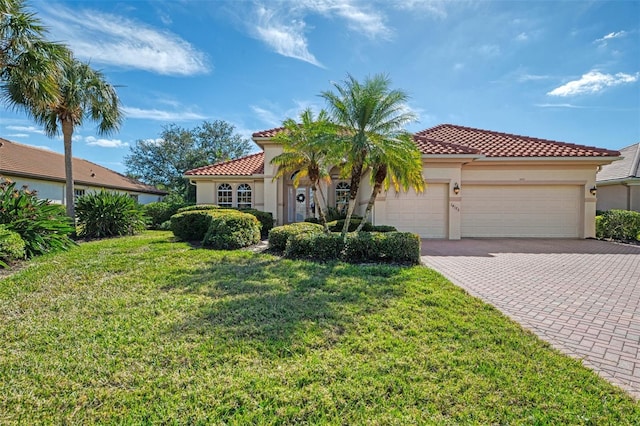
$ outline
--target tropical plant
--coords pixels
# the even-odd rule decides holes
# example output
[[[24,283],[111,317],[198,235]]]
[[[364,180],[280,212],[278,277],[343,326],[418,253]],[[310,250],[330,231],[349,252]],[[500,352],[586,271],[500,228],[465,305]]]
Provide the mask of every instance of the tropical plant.
[[[13,231],[8,230],[5,225],[0,225],[0,268],[7,268],[8,266],[7,262],[24,258],[25,252],[25,244],[19,234]]]
[[[35,108],[41,108],[58,100],[58,77],[64,63],[68,61],[71,55],[66,47],[58,43],[49,42],[46,38],[46,30],[34,13],[28,12],[23,0],[0,0],[0,84],[0,94],[5,102],[9,105],[18,108],[23,108],[29,111]]]
[[[6,229],[18,233],[25,244],[25,253],[28,258],[50,252],[66,250],[76,244],[68,237],[75,230],[69,217],[65,215],[63,208],[59,205],[50,204],[48,200],[42,200],[37,198],[35,191],[31,191],[26,188],[16,189],[16,183],[6,180],[0,180],[0,224],[4,224]]]
[[[388,190],[391,184],[397,193],[401,188],[406,192],[411,186],[417,193],[424,190],[424,179],[422,175],[423,166],[420,152],[409,133],[402,133],[396,138],[383,139],[377,144],[373,146],[367,159],[367,164],[371,170],[370,177],[372,188],[371,195],[362,220],[355,232],[360,232],[363,228],[375,203],[377,196],[383,189]]]
[[[76,202],[76,210],[79,230],[78,235],[85,238],[100,238],[117,236],[132,235],[145,229],[145,216],[135,200],[127,194],[102,190],[98,192],[91,192],[79,197]]]
[[[123,116],[117,94],[114,87],[107,83],[102,73],[91,68],[89,64],[73,59],[64,65],[58,80],[58,100],[44,107],[36,106],[29,111],[37,123],[43,125],[45,131],[48,136],[53,137],[62,132],[64,144],[66,185],[66,206],[68,216],[74,218],[74,187],[72,163],[72,138],[75,127],[81,126],[86,117],[98,123],[97,132],[101,135],[108,134],[119,129]]]
[[[326,233],[330,232],[327,226],[325,210],[327,203],[320,187],[321,182],[330,182],[330,176],[328,170],[329,165],[338,158],[335,134],[335,127],[329,123],[327,111],[321,110],[316,119],[311,109],[306,109],[300,115],[300,124],[292,119],[288,119],[283,122],[283,130],[275,136],[274,140],[282,143],[284,152],[271,160],[271,164],[277,165],[278,169],[273,178],[274,180],[294,172],[293,185],[297,188],[301,179],[308,178],[320,218],[320,222],[323,226]],[[319,193],[322,198],[317,198]]]
[[[345,240],[351,217],[355,208],[357,195],[370,153],[378,146],[382,145],[390,140],[396,140],[402,137],[405,133],[403,126],[408,123],[416,120],[416,116],[405,107],[409,96],[402,90],[390,90],[391,81],[386,75],[379,75],[366,78],[363,83],[358,82],[353,76],[348,75],[346,80],[342,83],[333,83],[337,93],[330,91],[321,92],[321,96],[327,101],[334,122],[341,127],[341,138],[348,143],[346,158],[351,178],[348,211],[342,235]]]

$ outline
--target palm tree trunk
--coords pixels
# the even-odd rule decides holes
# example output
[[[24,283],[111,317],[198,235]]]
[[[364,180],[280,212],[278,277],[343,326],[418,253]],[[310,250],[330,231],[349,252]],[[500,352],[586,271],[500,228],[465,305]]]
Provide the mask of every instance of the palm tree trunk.
[[[319,211],[320,221],[323,227],[326,234],[330,234],[330,231],[327,224],[325,215],[321,205],[318,201],[317,197],[316,199],[318,190],[316,182],[312,182],[311,188],[313,196],[313,198],[316,203],[316,207]]]
[[[382,190],[382,186],[387,176],[387,166],[385,165],[381,164],[374,169],[374,186],[361,223],[357,226],[356,232],[360,232],[362,230],[375,203],[377,196]]]
[[[363,165],[363,161],[359,161],[352,169],[352,174],[350,186],[350,195],[348,208],[347,213],[341,235],[344,241],[346,242],[346,235],[347,235],[351,218],[355,209],[360,181],[361,180]]]
[[[66,209],[67,215],[75,221],[74,189],[73,170],[72,144],[73,126],[73,122],[69,119],[62,119],[62,129],[64,145],[64,154],[66,185]]]

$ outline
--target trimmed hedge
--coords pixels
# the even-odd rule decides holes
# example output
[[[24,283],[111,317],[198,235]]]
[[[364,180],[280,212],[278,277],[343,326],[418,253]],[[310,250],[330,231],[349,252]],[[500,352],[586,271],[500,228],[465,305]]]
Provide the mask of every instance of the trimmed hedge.
[[[190,211],[201,210],[216,210],[222,208],[217,205],[209,204],[202,204],[198,205],[191,205],[182,207],[177,210],[177,213],[181,213]]]
[[[171,218],[171,229],[176,237],[184,241],[202,241],[211,224],[212,218],[212,210],[189,210],[173,215]]]
[[[321,225],[305,222],[300,222],[298,223],[293,223],[288,225],[280,226],[271,229],[268,235],[269,244],[269,248],[278,251],[285,251],[288,239],[296,235],[303,234],[322,234],[324,231]]]
[[[24,259],[25,255],[25,243],[18,233],[7,229],[2,225],[0,225],[0,268],[5,268],[9,266],[4,262],[9,262],[20,259]]]
[[[320,234],[308,233],[300,233],[302,234],[292,235],[287,241],[284,256],[288,258],[302,259],[306,259],[318,261],[329,261],[339,259],[344,246],[341,235],[336,233],[332,234],[318,233]]]
[[[339,234],[324,234],[302,233],[290,236],[286,244],[285,257],[308,259],[320,261],[341,260],[352,263],[377,262],[383,262],[409,264],[418,264],[420,260],[420,239],[418,235],[404,232],[375,233],[365,232],[349,234],[345,245]]]
[[[601,216],[596,216],[596,234],[597,238],[605,238],[626,241],[640,241],[640,213],[635,211],[619,210],[614,210],[605,211]]]
[[[374,225],[372,228],[371,232],[379,232],[383,233],[390,232],[397,232],[397,230],[394,226],[386,225]]]
[[[226,210],[211,212],[211,223],[202,241],[203,245],[211,247],[215,249],[222,249],[231,250],[249,246],[260,242],[260,223],[254,215],[237,211]]]

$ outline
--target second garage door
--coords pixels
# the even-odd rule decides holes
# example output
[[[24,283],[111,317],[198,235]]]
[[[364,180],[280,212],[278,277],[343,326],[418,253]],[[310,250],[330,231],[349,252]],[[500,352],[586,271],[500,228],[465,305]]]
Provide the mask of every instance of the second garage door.
[[[447,205],[448,184],[428,184],[422,194],[416,194],[412,189],[407,193],[396,193],[392,188],[386,195],[386,217],[383,224],[395,226],[400,231],[416,233],[424,238],[446,238],[448,226]]]
[[[582,187],[575,185],[468,185],[463,186],[461,214],[462,218],[461,231],[462,237],[542,237],[579,238],[581,209],[580,207]]]

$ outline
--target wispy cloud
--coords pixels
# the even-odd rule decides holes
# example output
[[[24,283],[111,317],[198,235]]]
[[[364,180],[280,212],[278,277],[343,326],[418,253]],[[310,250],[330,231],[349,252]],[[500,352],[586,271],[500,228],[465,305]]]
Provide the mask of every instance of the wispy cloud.
[[[17,133],[15,134],[8,134],[7,137],[16,138],[27,138],[31,135],[24,133]]]
[[[534,104],[534,106],[544,108],[563,108],[578,109],[582,109],[587,107],[572,104],[568,103],[560,103],[556,104],[548,103],[544,103],[540,104]]]
[[[478,53],[483,56],[489,57],[494,56],[498,56],[501,52],[501,50],[499,46],[495,44],[484,44],[486,45],[481,45],[477,50]]]
[[[313,0],[300,3],[305,8],[312,12],[320,13],[329,16],[337,16],[346,20],[348,27],[371,38],[375,38],[379,37],[388,38],[392,33],[385,23],[385,19],[381,12],[370,8],[364,8],[362,3],[355,4],[349,0]]]
[[[551,76],[547,75],[540,75],[524,73],[518,76],[517,79],[520,82],[535,81],[546,80],[552,78]]]
[[[396,0],[392,3],[396,8],[401,9],[415,11],[425,12],[437,17],[444,18],[447,16],[446,4],[447,0]]]
[[[519,34],[515,37],[515,40],[521,42],[525,42],[529,40],[529,36],[524,32],[523,32]]]
[[[147,119],[161,121],[180,121],[199,120],[203,120],[207,118],[206,116],[196,113],[187,111],[180,112],[170,111],[166,111],[155,109],[144,109],[133,107],[124,107],[122,108],[128,119],[129,118],[140,119]]]
[[[640,72],[633,75],[624,73],[610,74],[605,74],[598,71],[590,71],[582,76],[580,79],[571,81],[548,92],[547,95],[564,97],[585,94],[592,94],[600,92],[607,88],[624,84],[632,83],[639,80]]]
[[[8,128],[6,129],[25,133],[27,133],[27,138],[29,134],[37,134],[44,135],[45,133],[42,129],[34,127],[35,126],[22,126],[10,125],[5,127]]]
[[[49,28],[53,37],[68,44],[79,58],[89,60],[94,63],[106,64],[120,67],[140,69],[164,75],[190,75],[208,73],[209,67],[205,54],[199,51],[189,43],[178,36],[169,32],[158,30],[147,25],[121,16],[103,13],[96,10],[69,9],[62,6],[50,4],[42,9],[42,18]]]
[[[616,38],[620,38],[625,36],[629,33],[623,30],[622,31],[614,32],[607,34],[601,38],[595,40],[594,43],[599,43],[602,45],[606,45],[608,40],[611,40]]]
[[[282,123],[285,118],[284,115],[280,115],[272,110],[268,109],[255,105],[251,105],[251,108],[257,116],[259,120],[272,127],[279,127]]]
[[[88,136],[85,140],[88,146],[98,146],[106,148],[121,148],[129,146],[129,144],[118,139],[99,139],[92,136]]]

